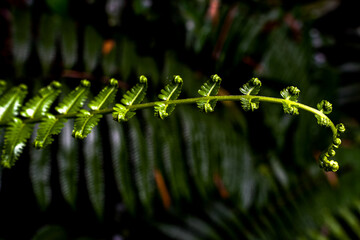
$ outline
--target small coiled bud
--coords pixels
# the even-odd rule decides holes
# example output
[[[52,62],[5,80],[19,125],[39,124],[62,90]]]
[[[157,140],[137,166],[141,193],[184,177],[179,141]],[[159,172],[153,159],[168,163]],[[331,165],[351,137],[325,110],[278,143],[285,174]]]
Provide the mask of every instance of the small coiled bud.
[[[335,155],[336,153],[334,149],[330,148],[327,153],[329,156],[330,157],[336,156]]]
[[[332,104],[326,100],[322,100],[321,102],[317,104],[317,106],[318,110],[324,113],[324,114],[328,114],[332,112]]]
[[[344,133],[346,129],[345,128],[344,124],[340,123],[336,125],[336,128],[339,133]]]
[[[335,138],[333,141],[334,147],[338,147],[341,143],[341,139],[339,138]]]
[[[178,75],[174,75],[173,79],[174,83],[182,83],[183,82],[182,78]]]
[[[215,74],[211,76],[211,80],[214,82],[217,82],[223,80],[216,74]]]
[[[142,83],[147,83],[147,78],[143,75],[142,74],[139,78],[139,82]]]

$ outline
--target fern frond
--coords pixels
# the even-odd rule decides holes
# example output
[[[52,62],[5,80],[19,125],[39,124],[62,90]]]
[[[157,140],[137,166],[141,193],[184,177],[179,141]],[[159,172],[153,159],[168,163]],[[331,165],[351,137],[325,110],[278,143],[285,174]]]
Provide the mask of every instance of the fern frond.
[[[56,98],[61,92],[60,88],[61,84],[57,81],[53,81],[50,85],[39,90],[39,92],[35,97],[31,99],[23,106],[20,114],[24,117],[30,118],[34,118],[44,116],[47,112],[52,103],[54,102]]]
[[[103,89],[101,91],[93,100],[89,102],[88,107],[92,110],[99,110],[105,108],[111,103],[114,101],[118,88],[118,81],[114,79],[111,79],[110,82],[110,86],[107,86]]]
[[[330,114],[332,111],[332,104],[329,102],[325,100],[322,100],[321,102],[317,104],[317,106],[318,110],[324,114]],[[317,123],[321,126],[323,126],[328,127],[331,121],[329,118],[321,116],[316,114],[315,116],[317,120]]]
[[[92,114],[88,111],[84,109],[82,109],[79,114],[76,115],[77,117],[75,121],[74,128],[73,133],[72,131],[72,136],[78,139],[84,139],[98,123],[102,117],[104,115],[100,114]]]
[[[2,80],[0,80],[0,95],[2,95],[5,90],[7,85],[6,81]]]
[[[18,118],[14,118],[14,121],[10,123],[6,130],[4,138],[5,138],[4,144],[2,152],[1,161],[2,166],[9,168],[13,166],[15,162],[19,157],[22,151],[26,144],[26,142],[30,137],[32,133],[34,124],[25,124],[22,120]]]
[[[91,83],[90,82],[86,80],[82,80],[80,85],[77,87],[66,96],[64,98],[61,103],[60,102],[56,108],[55,106],[55,109],[58,113],[63,114],[74,113],[78,111],[83,105],[87,97]]]
[[[15,116],[18,114],[18,110],[22,103],[27,93],[27,86],[23,84],[19,85],[19,86],[11,88],[8,92],[3,95],[0,100],[0,122],[4,123],[10,120]]]
[[[116,104],[114,108],[113,109],[114,111],[112,115],[114,120],[118,121],[119,122],[123,121],[127,121],[136,114],[134,110],[127,108],[135,104],[140,104],[143,100],[146,94],[147,86],[147,79],[146,77],[142,75],[139,79],[139,83],[137,84],[131,89],[126,92],[121,100],[121,104]]]
[[[218,93],[222,79],[216,74],[211,76],[211,79],[204,83],[198,91],[199,94],[204,97],[212,96],[216,96]],[[201,101],[197,101],[197,105],[201,110],[207,112],[205,113],[213,112],[216,105],[217,100],[199,100]]]
[[[92,204],[96,214],[99,219],[103,219],[104,201],[104,174],[102,165],[103,159],[103,155],[101,149],[101,140],[99,130],[95,129],[93,134],[92,134],[85,140],[84,145],[85,173],[86,183],[89,194],[89,199]]]
[[[280,93],[282,97],[286,100],[289,100],[296,103],[299,96],[300,91],[297,87],[291,86],[289,86],[281,91]],[[290,102],[286,101],[287,102],[283,102],[283,108],[285,113],[288,114],[293,115],[297,115],[299,114],[298,107],[294,105]]]
[[[245,84],[244,84],[242,88],[240,88],[240,92],[244,94],[245,95],[256,95],[259,93],[261,85],[261,81],[257,78],[252,78],[252,79]],[[259,100],[258,98],[254,98],[248,99],[250,98],[242,98],[241,100],[242,106],[245,111],[249,111],[249,110],[253,111],[259,108]]]
[[[30,164],[30,179],[32,183],[33,189],[39,206],[43,211],[47,208],[51,200],[51,194],[52,196],[50,182],[51,169],[50,164],[51,166],[51,158],[50,154],[51,154],[49,149],[45,149],[39,150],[32,148],[30,148],[30,157],[31,155]]]
[[[39,125],[39,129],[38,129],[36,138],[34,142],[35,149],[36,148],[43,148],[47,146],[53,142],[53,139],[52,135],[58,135],[61,131],[64,126],[64,124],[67,120],[64,118],[55,118],[55,116],[51,114],[46,114],[46,119],[42,121]]]
[[[172,83],[167,84],[164,89],[161,90],[161,94],[158,95],[159,99],[164,100],[162,101],[176,100],[179,96],[181,92],[182,88],[183,81],[181,77],[179,75],[175,75],[177,76],[174,76],[171,82]],[[155,116],[157,116],[162,119],[163,119],[169,116],[175,108],[176,104],[168,104],[161,102],[163,103],[157,103],[155,107],[154,108],[155,112]]]

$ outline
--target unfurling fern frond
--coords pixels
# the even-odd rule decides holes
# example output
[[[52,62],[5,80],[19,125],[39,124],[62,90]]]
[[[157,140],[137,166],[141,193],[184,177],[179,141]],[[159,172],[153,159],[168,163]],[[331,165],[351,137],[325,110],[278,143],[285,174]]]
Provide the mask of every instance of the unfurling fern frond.
[[[52,143],[53,141],[52,135],[58,135],[61,131],[67,119],[63,118],[57,118],[51,114],[46,114],[46,119],[41,123],[40,123],[36,138],[33,145],[37,148],[43,148]],[[75,113],[81,108],[83,104],[86,99],[89,92],[90,82],[86,80],[82,80],[80,85],[74,90],[64,97],[63,101],[55,108],[58,113],[61,114]]]
[[[55,109],[59,114],[75,113],[76,112],[82,107],[87,97],[91,83],[90,82],[86,80],[82,80],[80,85],[77,87],[71,92],[66,96],[64,98],[62,101]]]
[[[257,78],[252,78],[252,79],[245,84],[244,84],[242,88],[240,88],[240,92],[247,96],[252,95],[256,95],[259,93],[261,85],[261,81]],[[249,110],[253,111],[259,108],[259,99],[257,98],[242,98],[241,100],[242,106],[245,111],[249,111]]]
[[[291,86],[289,86],[281,91],[280,93],[282,97],[286,100],[289,100],[296,103],[299,96],[300,91],[297,87]],[[298,107],[292,103],[287,101],[285,102],[283,102],[283,108],[285,113],[288,114],[293,115],[297,115],[299,114]]]
[[[31,99],[24,105],[20,114],[24,117],[30,118],[34,118],[44,116],[47,112],[52,103],[54,102],[56,98],[61,92],[60,88],[61,84],[57,81],[53,81],[50,85],[39,90],[39,92],[35,97]]]
[[[146,77],[142,75],[139,79],[139,83],[134,86],[133,88],[126,92],[121,100],[121,104],[116,104],[114,108],[113,107],[114,112],[112,113],[113,119],[119,122],[123,121],[127,121],[136,114],[134,109],[129,108],[129,107],[136,104],[140,104],[143,100],[146,94],[147,86],[147,79]]]
[[[77,117],[75,121],[74,128],[72,135],[78,139],[84,139],[99,122],[103,115],[95,112],[90,112],[84,109],[83,109],[76,115]],[[113,102],[117,92],[118,88],[118,81],[114,79],[110,79],[110,86],[107,86],[103,89],[100,92],[88,105],[91,110],[95,111],[103,109],[109,106]]]
[[[0,122],[4,123],[9,121],[15,116],[18,114],[18,110],[22,103],[27,93],[27,86],[23,84],[20,85],[12,88],[0,98]]]
[[[215,96],[217,95],[220,87],[221,81],[222,79],[216,74],[211,76],[211,79],[204,83],[198,91],[199,94],[204,97]],[[201,110],[207,112],[205,113],[213,112],[216,104],[217,100],[199,100],[198,102],[197,100],[197,105]]]
[[[161,94],[158,95],[159,99],[164,100],[162,101],[176,100],[179,96],[181,92],[182,88],[183,81],[182,78],[178,75],[174,75],[172,82],[165,86],[165,88],[161,90]],[[163,119],[169,116],[175,108],[176,104],[166,104],[168,103],[160,102],[162,103],[157,103],[155,107],[154,108],[155,112],[155,116],[158,116],[159,118]]]
[[[4,138],[5,138],[4,144],[2,152],[1,161],[2,166],[9,168],[13,166],[15,162],[19,157],[22,151],[26,144],[26,142],[30,137],[33,130],[34,124],[25,124],[22,120],[18,118],[14,118],[13,122],[10,123],[6,130]]]

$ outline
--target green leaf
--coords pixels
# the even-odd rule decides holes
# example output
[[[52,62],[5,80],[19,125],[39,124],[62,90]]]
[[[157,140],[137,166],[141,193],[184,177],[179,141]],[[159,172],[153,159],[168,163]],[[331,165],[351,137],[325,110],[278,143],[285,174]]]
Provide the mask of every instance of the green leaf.
[[[218,93],[220,86],[221,82],[221,78],[216,74],[211,76],[210,80],[204,83],[198,91],[199,94],[204,97],[212,96],[216,96]],[[198,102],[197,100],[197,105],[201,110],[207,112],[205,113],[213,112],[216,105],[217,100],[199,100]]]
[[[256,95],[259,93],[261,85],[261,81],[257,78],[252,78],[252,79],[245,84],[244,84],[242,88],[240,88],[240,92],[248,96],[252,95]],[[245,98],[241,99],[242,106],[245,111],[249,111],[249,110],[253,111],[259,108],[259,99],[257,98]]]
[[[107,117],[109,125],[110,147],[112,159],[113,168],[117,187],[128,210],[129,209],[130,213],[135,214],[136,204],[136,192],[135,187],[132,181],[131,168],[128,153],[128,148],[126,139],[122,124],[118,124],[108,118]]]
[[[2,166],[9,168],[13,166],[23,150],[26,144],[26,142],[30,137],[32,133],[34,124],[25,124],[22,120],[18,118],[14,118],[14,121],[10,123],[6,130],[4,138],[5,138],[4,144],[2,152],[1,161]]]
[[[47,112],[52,103],[54,102],[56,98],[61,92],[60,88],[61,84],[57,81],[53,81],[50,85],[39,90],[39,93],[34,97],[27,102],[22,108],[22,110],[20,114],[24,117],[33,118],[44,116]]]
[[[86,80],[82,80],[79,86],[77,87],[67,95],[64,98],[61,103],[60,102],[56,108],[55,106],[55,110],[59,113],[62,114],[75,113],[82,107],[87,97],[91,83],[90,82]]]
[[[23,84],[20,85],[12,88],[1,97],[0,102],[0,122],[6,122],[10,120],[15,116],[18,114],[18,110],[22,103],[27,93],[27,86]]]
[[[139,79],[139,83],[137,84],[131,89],[126,92],[121,100],[121,104],[116,104],[114,108],[113,109],[114,111],[112,115],[114,120],[118,121],[119,122],[123,121],[127,121],[136,114],[134,109],[129,109],[128,107],[136,104],[140,104],[143,100],[146,94],[147,86],[147,79],[146,77],[142,75]]]
[[[84,148],[85,170],[85,174],[86,182],[90,200],[94,208],[96,214],[99,219],[103,219],[104,201],[104,175],[102,165],[102,159],[103,157],[101,149],[101,140],[98,128],[84,141]]]
[[[39,125],[36,138],[34,142],[35,149],[36,148],[44,148],[51,144],[52,143],[54,139],[53,139],[52,135],[58,135],[61,131],[64,126],[64,123],[68,120],[64,118],[55,118],[55,116],[51,114],[47,114],[46,116],[47,118],[42,121]]]
[[[87,136],[91,131],[98,123],[102,117],[104,115],[100,114],[92,114],[88,111],[84,109],[83,109],[76,115],[77,117],[75,121],[74,128],[74,129],[72,133],[72,136],[78,139],[83,139],[87,137]]]
[[[103,109],[107,107],[114,101],[118,88],[118,81],[114,79],[111,79],[110,82],[110,86],[107,86],[103,89],[100,92],[93,100],[89,102],[88,106],[91,110],[96,111],[94,110],[99,110]]]
[[[164,89],[162,89],[160,94],[158,95],[159,99],[164,100],[162,101],[176,100],[179,96],[181,92],[183,81],[181,77],[177,75],[176,74],[171,82],[172,83],[167,84]],[[176,104],[169,104],[162,102],[158,103],[156,103],[155,110],[155,116],[157,116],[162,119],[163,119],[169,116],[175,108]]]
[[[35,195],[40,208],[44,211],[48,206],[51,199],[51,194],[50,177],[51,171],[50,162],[51,158],[49,149],[44,149],[38,150],[30,147],[30,179],[32,183],[33,189]]]
[[[78,186],[77,186],[79,175],[78,152],[78,142],[71,137],[72,123],[73,119],[64,124],[65,126],[62,132],[59,137],[59,149],[62,150],[57,152],[57,156],[59,172],[59,176],[61,191],[64,198],[74,209],[75,207],[77,194],[78,190]]]
[[[298,107],[290,102],[289,101],[296,102],[299,96],[300,91],[297,87],[291,86],[289,86],[281,91],[280,93],[282,97],[286,100],[290,100],[285,102],[283,102],[283,108],[285,113],[288,114],[293,115],[297,115],[299,114]]]

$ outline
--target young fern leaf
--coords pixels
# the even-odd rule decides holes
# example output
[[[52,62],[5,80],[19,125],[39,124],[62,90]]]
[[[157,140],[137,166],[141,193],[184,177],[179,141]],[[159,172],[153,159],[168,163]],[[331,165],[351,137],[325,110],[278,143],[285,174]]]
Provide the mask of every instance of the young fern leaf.
[[[75,121],[74,128],[72,134],[74,138],[80,139],[84,139],[99,122],[103,115],[98,113],[90,112],[84,109],[83,109],[76,115],[77,117]],[[94,111],[100,110],[105,108],[114,101],[118,88],[118,81],[114,79],[110,79],[110,86],[107,86],[103,89],[100,92],[88,105],[89,108]]]
[[[47,119],[40,123],[36,138],[33,145],[37,148],[43,148],[47,146],[53,142],[53,138],[52,135],[58,135],[61,131],[67,119],[63,118],[57,118],[51,114],[46,114]],[[88,95],[90,86],[90,82],[86,80],[82,80],[80,85],[74,90],[64,97],[63,101],[55,108],[58,113],[61,114],[75,113],[81,108]]]
[[[24,117],[31,118],[35,118],[44,116],[47,112],[52,103],[54,102],[56,98],[61,92],[60,88],[61,84],[57,81],[53,81],[50,85],[39,90],[39,92],[35,97],[31,99],[24,105],[20,114]]]
[[[113,119],[119,122],[126,121],[127,121],[136,114],[134,110],[129,108],[129,106],[131,106],[135,104],[138,104],[142,102],[146,94],[147,86],[147,79],[146,77],[142,75],[139,79],[139,83],[134,86],[133,88],[126,92],[121,100],[121,104],[117,103],[113,109],[115,111],[112,113]]]
[[[199,94],[204,97],[215,96],[217,95],[220,87],[221,81],[222,79],[216,74],[211,76],[210,80],[204,83],[198,91]],[[201,110],[207,112],[205,113],[213,112],[216,105],[217,100],[199,100],[198,102],[197,100],[197,105]]]
[[[10,121],[12,118],[18,114],[18,110],[22,103],[27,93],[27,86],[23,84],[20,85],[12,88],[0,98],[0,122],[3,123]]]
[[[280,93],[282,97],[286,100],[290,100],[288,101],[283,102],[283,108],[285,113],[288,114],[293,115],[297,115],[299,114],[298,107],[292,103],[290,102],[297,102],[297,100],[299,96],[300,91],[297,87],[291,86],[289,86],[281,91]]]
[[[22,120],[18,118],[14,118],[13,122],[10,123],[6,130],[4,138],[5,138],[1,159],[1,165],[4,167],[9,168],[13,166],[15,162],[19,157],[23,149],[26,144],[26,142],[30,137],[32,133],[34,124],[25,124]]]
[[[261,81],[257,78],[253,78],[245,84],[244,83],[243,87],[239,89],[241,93],[248,96],[252,95],[256,95],[259,93],[261,85]],[[253,111],[259,108],[259,98],[242,98],[241,100],[242,106],[245,111],[249,111],[249,110]]]
[[[164,100],[162,101],[176,100],[179,96],[181,92],[182,88],[183,81],[181,77],[179,75],[175,75],[173,78],[172,82],[165,86],[165,88],[161,90],[161,94],[158,95],[159,99]],[[160,103],[156,103],[156,105],[154,108],[155,112],[155,116],[157,116],[162,119],[164,119],[170,115],[175,108],[176,104],[169,104],[162,102],[158,102]]]

